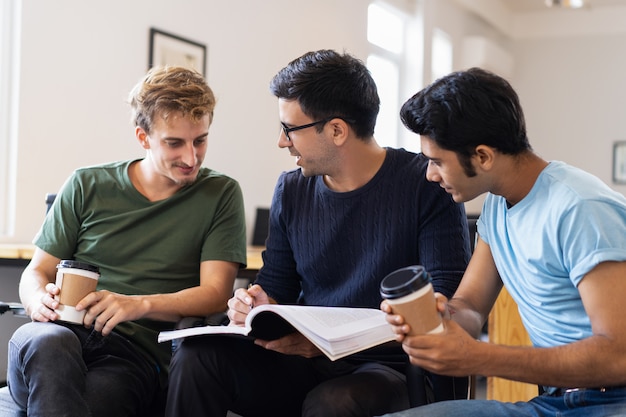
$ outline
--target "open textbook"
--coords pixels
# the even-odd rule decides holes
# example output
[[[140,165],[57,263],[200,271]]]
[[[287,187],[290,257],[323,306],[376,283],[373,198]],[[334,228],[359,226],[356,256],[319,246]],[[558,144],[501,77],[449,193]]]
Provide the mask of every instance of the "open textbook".
[[[396,339],[390,324],[385,321],[385,313],[377,309],[365,308],[332,307],[266,304],[253,308],[246,318],[245,327],[232,325],[194,327],[177,330],[161,332],[158,337],[159,342],[185,337],[201,335],[238,335],[268,340],[276,339],[298,330],[332,360],[338,359]]]

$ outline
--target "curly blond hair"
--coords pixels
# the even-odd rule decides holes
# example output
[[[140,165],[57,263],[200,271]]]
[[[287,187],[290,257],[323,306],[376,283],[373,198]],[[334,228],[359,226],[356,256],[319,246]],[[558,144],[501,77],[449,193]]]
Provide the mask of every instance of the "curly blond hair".
[[[196,122],[208,114],[210,122],[212,122],[216,100],[213,92],[201,74],[194,70],[175,66],[159,66],[151,68],[146,74],[130,92],[128,101],[132,109],[132,123],[150,133],[155,117],[159,116],[166,120],[171,113],[178,112]]]

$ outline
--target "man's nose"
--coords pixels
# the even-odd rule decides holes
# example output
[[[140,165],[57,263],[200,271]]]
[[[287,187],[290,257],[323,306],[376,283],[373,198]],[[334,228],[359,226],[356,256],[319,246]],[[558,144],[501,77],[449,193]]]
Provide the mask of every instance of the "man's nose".
[[[290,147],[292,146],[292,142],[288,139],[283,129],[280,129],[280,131],[278,141],[278,147],[281,148],[285,148]]]

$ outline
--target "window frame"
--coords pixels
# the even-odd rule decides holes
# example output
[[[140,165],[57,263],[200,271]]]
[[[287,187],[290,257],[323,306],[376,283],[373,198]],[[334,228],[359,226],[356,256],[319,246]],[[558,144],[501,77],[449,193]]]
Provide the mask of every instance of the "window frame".
[[[21,0],[3,0],[0,4],[0,138],[0,238],[13,235],[15,230],[16,203],[17,142],[18,130],[20,55],[21,7]]]
[[[422,24],[420,17],[422,13],[420,8],[414,8],[403,7],[394,0],[375,0],[370,2],[370,5],[374,4],[394,14],[400,18],[403,24],[402,32],[403,42],[403,50],[398,53],[384,48],[369,41],[368,59],[372,56],[390,62],[396,67],[398,74],[398,80],[396,101],[397,114],[406,99],[417,92],[422,85],[423,57],[422,49],[423,35],[420,31]],[[404,127],[398,114],[395,120],[396,128],[391,134],[395,136],[393,143],[389,143],[386,133],[377,131],[377,137],[386,137],[385,146],[401,147],[414,152],[420,152],[420,146],[418,138]]]

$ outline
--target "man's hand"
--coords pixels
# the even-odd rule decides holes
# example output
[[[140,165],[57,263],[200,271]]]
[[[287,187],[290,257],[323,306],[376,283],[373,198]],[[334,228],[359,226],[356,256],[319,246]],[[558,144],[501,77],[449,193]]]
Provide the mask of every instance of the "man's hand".
[[[429,335],[406,336],[403,343],[403,350],[407,353],[412,364],[441,375],[456,376],[465,376],[480,373],[480,368],[476,362],[477,355],[473,354],[481,342],[474,339],[462,328],[456,322],[449,320],[444,320],[445,331],[441,333]]]
[[[138,296],[133,296],[123,295],[104,290],[90,293],[79,302],[76,306],[77,311],[87,310],[82,323],[87,327],[94,327],[94,330],[101,332],[103,336],[107,336],[114,329],[116,325],[122,322],[134,320],[144,317],[146,313],[150,308],[145,298]]]
[[[248,313],[256,306],[264,304],[270,304],[271,300],[260,285],[255,284],[248,288],[249,289],[240,288],[236,290],[233,297],[227,303],[229,308],[227,315],[233,325],[243,326]]]
[[[472,338],[467,332],[450,318],[455,313],[448,305],[446,297],[440,294],[436,294],[437,308],[443,317],[444,331],[436,334],[409,336],[410,328],[401,315],[393,314],[389,305],[384,300],[380,307],[383,312],[387,313],[386,319],[392,326],[393,330],[396,334],[396,340],[402,343],[403,349],[409,356],[410,362],[414,365],[418,366],[438,374],[452,376],[466,376],[477,372],[471,353],[479,342]]]
[[[259,339],[255,339],[254,343],[266,349],[271,350],[288,355],[298,355],[306,358],[310,358],[318,356],[322,354],[320,350],[311,343],[308,339],[298,332],[294,332],[279,339],[268,341]]]
[[[54,310],[59,307],[59,302],[54,297],[58,295],[60,292],[59,288],[53,283],[48,283],[45,287],[45,293],[43,293],[39,299],[30,303],[27,307],[27,311],[29,311],[31,320],[35,321],[44,322],[54,321],[58,319],[58,315]]]
[[[387,322],[391,325],[393,330],[396,335],[396,340],[401,343],[404,341],[411,329],[409,325],[406,322],[403,316],[398,314],[394,314],[391,307],[386,300],[383,300],[380,305],[380,309],[387,314],[386,317]],[[435,293],[436,303],[436,307],[444,320],[450,320],[454,312],[448,304],[448,300],[442,293]]]

